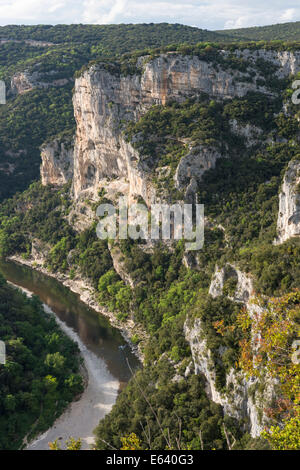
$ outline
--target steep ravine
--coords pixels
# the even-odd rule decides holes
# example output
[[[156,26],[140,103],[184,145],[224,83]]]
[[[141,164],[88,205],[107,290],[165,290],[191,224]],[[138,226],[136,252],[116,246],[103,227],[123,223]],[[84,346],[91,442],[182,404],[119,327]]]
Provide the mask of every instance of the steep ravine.
[[[46,275],[52,277],[61,283],[66,287],[79,296],[81,301],[100,314],[108,318],[111,325],[119,330],[136,356],[142,361],[143,359],[143,354],[139,344],[139,346],[135,346],[131,341],[133,334],[138,334],[140,338],[146,340],[148,335],[145,332],[140,326],[135,324],[131,319],[124,321],[119,321],[114,313],[110,312],[107,308],[100,306],[96,299],[96,292],[89,281],[81,276],[72,279],[66,274],[49,272],[44,266],[45,259],[42,257],[36,257],[36,248],[33,248],[33,254],[30,259],[25,259],[19,256],[12,256],[10,259],[15,262],[25,265]]]
[[[72,402],[66,410],[56,421],[51,428],[28,445],[27,450],[49,450],[48,443],[58,439],[63,443],[71,437],[82,439],[82,449],[88,449],[94,442],[93,432],[99,422],[111,409],[116,400],[118,393],[128,381],[131,375],[126,362],[126,357],[134,370],[138,366],[138,362],[118,332],[111,327],[107,320],[99,317],[95,311],[88,308],[83,303],[79,301],[77,296],[48,276],[34,272],[30,269],[15,262],[0,262],[0,270],[11,284],[25,292],[29,297],[33,294],[38,295],[44,303],[44,309],[50,315],[54,315],[59,326],[78,346],[84,362],[81,372],[84,377],[86,387],[78,399]]]
[[[151,60],[139,58],[137,73],[130,75],[121,75],[110,71],[102,64],[92,66],[76,80],[73,101],[77,126],[73,149],[68,154],[63,150],[55,157],[53,149],[60,149],[57,143],[44,149],[42,167],[43,183],[61,184],[72,180],[73,211],[78,215],[77,227],[90,225],[90,219],[79,209],[84,200],[97,201],[99,193],[103,188],[110,200],[115,200],[119,194],[126,195],[131,202],[141,196],[148,205],[157,200],[153,177],[143,158],[125,137],[124,130],[128,122],[136,121],[154,105],[165,105],[170,99],[181,103],[188,98],[197,96],[204,92],[216,100],[245,96],[249,90],[269,95],[271,90],[245,79],[245,74],[238,71],[226,70],[195,57],[166,54]],[[258,437],[267,421],[262,407],[273,400],[274,387],[267,379],[263,393],[252,394],[256,384],[233,370],[229,371],[226,378],[227,392],[223,395],[218,392],[200,321],[190,322],[188,318],[185,324],[185,336],[190,345],[196,373],[205,375],[207,382],[207,391],[212,400],[222,405],[226,414],[241,419],[247,418],[250,423],[250,432],[253,437]],[[278,231],[278,244],[300,234],[299,203],[299,162],[295,161],[290,164],[285,176],[279,198]],[[193,187],[197,190],[197,185],[207,170],[214,168],[218,159],[227,156],[200,146],[197,153],[193,148],[181,158],[175,174],[177,185],[184,190]],[[278,66],[276,77],[282,78],[298,71],[300,62],[298,53],[259,51],[254,58],[251,51],[241,51],[240,55],[249,61],[254,69],[258,57]],[[251,309],[249,302],[254,291],[251,278],[236,267],[229,265],[237,281],[237,288],[232,299]],[[237,135],[245,133],[250,145],[255,145],[261,134],[261,130],[252,126],[242,129],[232,120],[231,125]],[[224,268],[216,271],[209,293],[214,297],[221,294],[227,273]],[[123,272],[123,280],[131,283]],[[137,327],[132,321],[131,332]],[[256,79],[262,78],[256,69]],[[65,279],[65,283],[74,283]]]

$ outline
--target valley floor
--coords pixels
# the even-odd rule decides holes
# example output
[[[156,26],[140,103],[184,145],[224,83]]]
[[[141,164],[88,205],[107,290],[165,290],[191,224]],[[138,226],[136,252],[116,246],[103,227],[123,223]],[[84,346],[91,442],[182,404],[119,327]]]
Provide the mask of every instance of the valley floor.
[[[108,370],[105,362],[88,349],[82,342],[77,334],[56,316],[56,320],[61,329],[74,341],[78,344],[82,358],[84,359],[84,365],[82,368],[82,373],[85,377],[85,381],[87,385],[79,400],[72,403],[63,414],[59,417],[51,428],[28,445],[26,450],[49,450],[49,443],[58,439],[61,448],[65,448],[65,442],[72,437],[76,439],[81,438],[83,451],[90,449],[94,442],[94,438],[93,431],[106,414],[109,413],[117,398],[119,388],[121,384]],[[49,307],[44,304],[44,308],[47,313],[53,313]],[[28,295],[32,294],[25,289],[22,289]]]
[[[82,438],[82,449],[87,451],[94,442],[93,431],[106,414],[110,411],[117,397],[118,385],[113,378],[103,374],[101,388],[99,386],[99,377],[97,377],[94,370],[88,369],[89,375],[88,385],[80,398],[77,402],[73,402],[67,410],[55,423],[47,432],[28,445],[27,450],[49,450],[48,443],[58,439],[62,448],[65,446],[61,445],[72,436],[76,439]]]

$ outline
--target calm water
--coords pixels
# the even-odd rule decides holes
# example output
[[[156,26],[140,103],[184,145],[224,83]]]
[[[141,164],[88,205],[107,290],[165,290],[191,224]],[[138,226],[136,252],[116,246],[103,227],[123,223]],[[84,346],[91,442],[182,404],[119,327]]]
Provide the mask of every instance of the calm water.
[[[90,308],[80,300],[79,296],[61,284],[55,279],[33,270],[26,266],[9,261],[4,261],[0,260],[0,271],[8,281],[26,289],[38,296],[55,314],[62,322],[74,331],[86,348],[102,362],[103,360],[108,370],[113,377],[118,380],[121,386],[128,382],[131,375],[127,365],[126,358],[128,358],[132,368],[135,369],[139,366],[139,361],[132,352],[119,331],[111,326],[106,318]]]

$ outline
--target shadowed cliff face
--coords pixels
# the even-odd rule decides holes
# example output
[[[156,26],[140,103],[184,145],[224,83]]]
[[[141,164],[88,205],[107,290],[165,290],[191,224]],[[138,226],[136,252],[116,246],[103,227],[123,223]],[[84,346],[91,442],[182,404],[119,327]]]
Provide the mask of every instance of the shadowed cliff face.
[[[60,142],[57,140],[43,146],[41,150],[42,163],[41,168],[41,179],[43,185],[51,184],[52,185],[61,185],[65,184],[72,179],[73,175],[74,153],[73,146],[73,142]]]

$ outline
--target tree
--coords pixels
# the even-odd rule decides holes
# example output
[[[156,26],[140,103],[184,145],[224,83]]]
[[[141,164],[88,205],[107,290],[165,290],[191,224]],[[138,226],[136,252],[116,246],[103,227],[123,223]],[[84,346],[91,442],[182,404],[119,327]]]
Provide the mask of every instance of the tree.
[[[272,298],[267,301],[257,298],[255,302],[259,307],[258,311],[250,315],[248,311],[242,311],[238,318],[238,322],[245,334],[245,338],[240,342],[241,350],[240,365],[247,375],[261,378],[267,374],[275,379],[279,380],[281,394],[272,408],[267,411],[269,415],[278,425],[272,426],[264,431],[263,435],[269,442],[272,448],[276,450],[283,449],[300,449],[300,362],[293,361],[294,351],[294,341],[299,335],[300,311],[300,291],[296,291],[279,298]]]
[[[137,437],[135,433],[131,433],[131,434],[121,438],[122,446],[120,450],[142,450],[142,447],[140,439]]]
[[[65,443],[66,445],[66,450],[73,450],[77,451],[81,450],[82,445],[82,441],[81,438],[77,439],[76,439],[71,436]],[[55,441],[51,442],[48,443],[50,450],[65,450],[61,448],[57,438]]]
[[[300,450],[300,417],[298,412],[298,416],[294,418],[289,419],[284,422],[284,426],[282,429],[278,426],[272,426],[269,430],[265,430],[261,436],[268,440],[273,450]]]

